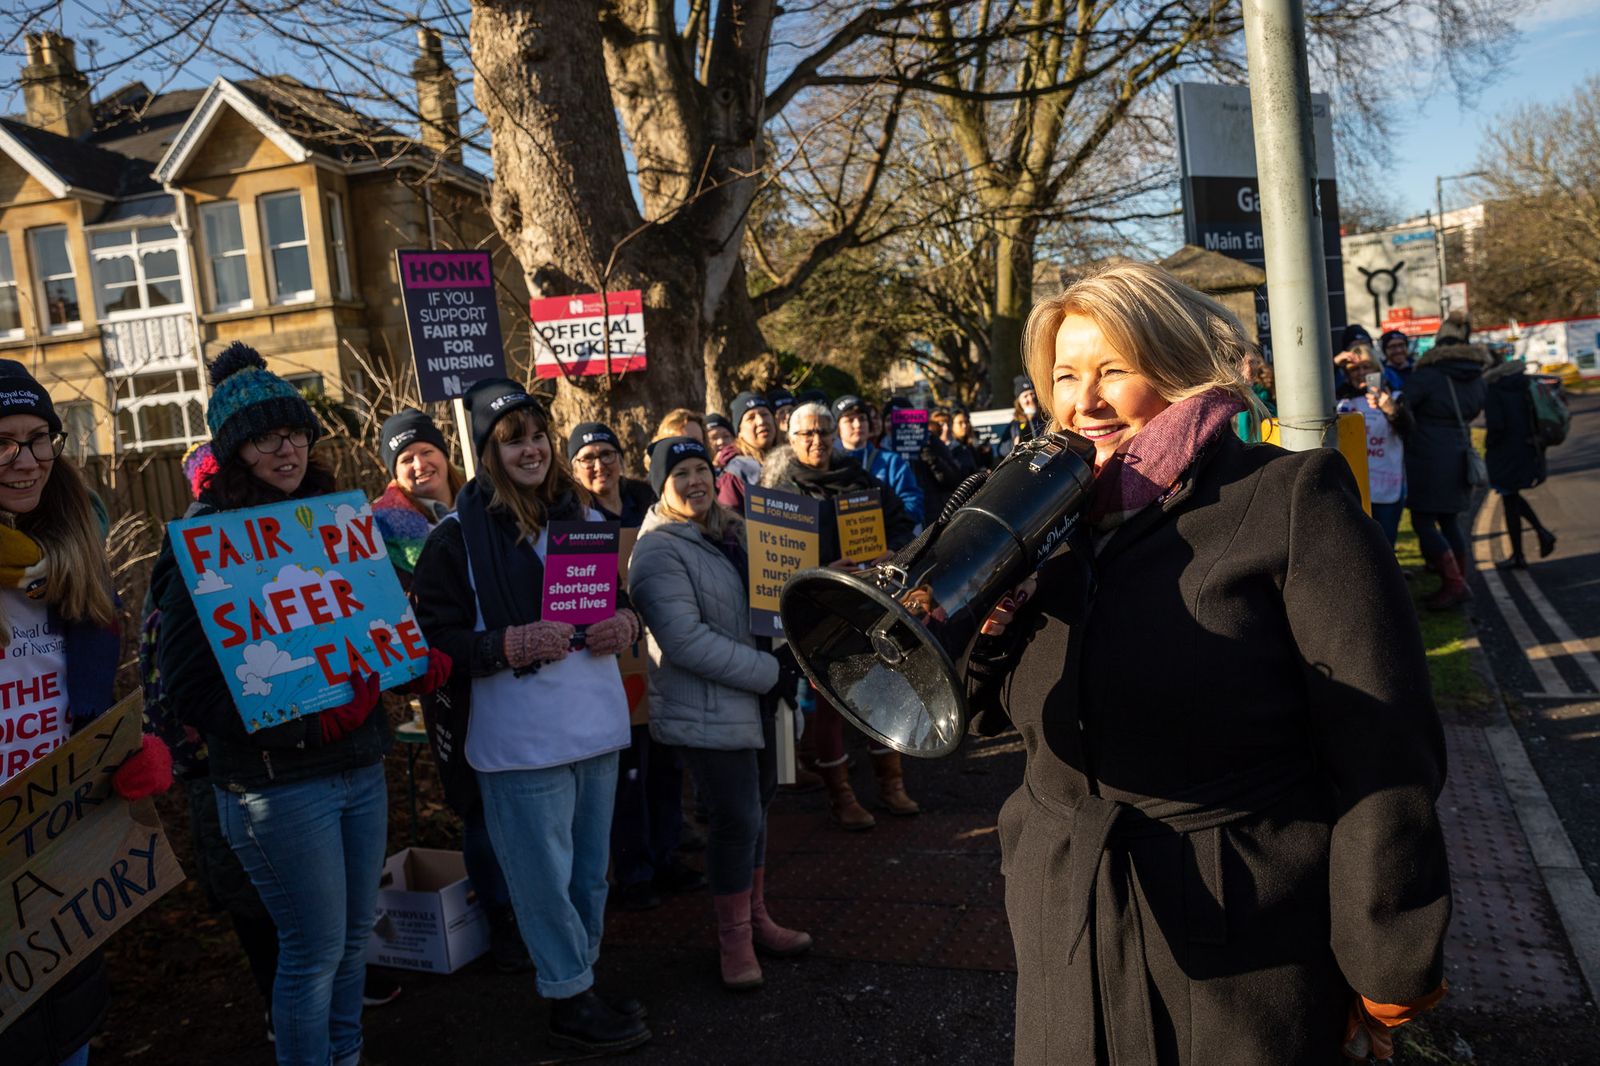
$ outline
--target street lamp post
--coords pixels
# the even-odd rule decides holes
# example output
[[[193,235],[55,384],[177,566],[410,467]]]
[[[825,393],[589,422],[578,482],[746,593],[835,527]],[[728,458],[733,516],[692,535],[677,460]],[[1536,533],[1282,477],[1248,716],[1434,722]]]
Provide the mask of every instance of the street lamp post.
[[[1445,242],[1445,228],[1442,190],[1444,182],[1486,177],[1483,172],[1468,172],[1460,174],[1436,176],[1436,234],[1437,268],[1439,283],[1439,299],[1441,320],[1450,311],[1446,294],[1447,268]]]

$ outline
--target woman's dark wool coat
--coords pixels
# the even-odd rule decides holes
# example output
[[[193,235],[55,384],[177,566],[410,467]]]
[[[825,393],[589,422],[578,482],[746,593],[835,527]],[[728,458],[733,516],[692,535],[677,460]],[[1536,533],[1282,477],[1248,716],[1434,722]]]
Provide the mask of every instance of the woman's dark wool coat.
[[[1423,513],[1458,514],[1469,509],[1472,491],[1467,479],[1466,453],[1471,446],[1469,432],[1461,427],[1463,421],[1468,427],[1484,407],[1485,387],[1481,376],[1492,360],[1487,348],[1471,344],[1452,344],[1432,349],[1418,361],[1401,394],[1415,422],[1404,446],[1407,483],[1407,505],[1413,511]],[[1452,385],[1456,404],[1452,406]]]
[[[999,815],[1007,904],[1018,964],[1016,1063],[1076,1066],[1337,1064],[1352,989],[1378,1002],[1407,1002],[1439,987],[1451,893],[1435,805],[1445,774],[1444,747],[1415,615],[1404,581],[1378,526],[1362,513],[1352,475],[1336,451],[1289,452],[1224,436],[1166,500],[1132,516],[1091,559],[1083,539],[1041,569],[1039,591],[973,674],[979,733],[1014,723],[1026,744],[1027,778]]]
[[[1487,387],[1484,414],[1487,431],[1485,457],[1492,487],[1503,492],[1516,492],[1536,486],[1546,479],[1545,449],[1536,442],[1529,384],[1522,359],[1495,366],[1483,376]]]

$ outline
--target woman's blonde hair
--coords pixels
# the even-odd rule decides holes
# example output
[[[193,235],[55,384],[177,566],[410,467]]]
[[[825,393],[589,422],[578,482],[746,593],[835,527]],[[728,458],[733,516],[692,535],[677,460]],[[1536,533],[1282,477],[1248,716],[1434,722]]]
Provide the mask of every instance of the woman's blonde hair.
[[[452,507],[457,496],[467,480],[464,471],[454,465],[449,463],[447,458],[447,488],[450,498],[445,504]],[[421,499],[403,486],[395,479],[394,484],[401,494],[414,509],[423,514],[429,513],[425,505],[421,504]]]
[[[1066,315],[1082,315],[1095,323],[1115,350],[1171,404],[1219,387],[1234,394],[1249,414],[1253,429],[1265,411],[1237,368],[1251,346],[1238,319],[1220,303],[1186,285],[1161,268],[1147,264],[1123,262],[1098,269],[1069,285],[1060,295],[1035,305],[1024,328],[1023,358],[1040,404],[1058,426],[1063,421],[1054,409],[1053,380],[1057,334]]]
[[[480,458],[480,464],[492,491],[489,508],[510,514],[517,524],[520,533],[535,539],[548,521],[548,507],[571,491],[585,508],[591,504],[589,494],[575,480],[555,444],[548,419],[539,407],[521,407],[513,410],[495,423]],[[550,440],[549,470],[543,482],[531,491],[518,486],[511,478],[499,454],[498,444],[543,431]]]
[[[11,525],[34,540],[42,552],[46,570],[45,602],[65,621],[86,621],[105,628],[116,623],[111,576],[107,562],[106,538],[88,488],[73,461],[59,457],[53,460],[37,506],[30,512],[10,517]],[[10,624],[0,624],[0,648],[9,646]]]
[[[703,441],[707,429],[704,416],[690,409],[680,407],[669,412],[662,418],[652,440],[659,440],[666,437],[685,435],[682,428],[691,423],[700,427]]]

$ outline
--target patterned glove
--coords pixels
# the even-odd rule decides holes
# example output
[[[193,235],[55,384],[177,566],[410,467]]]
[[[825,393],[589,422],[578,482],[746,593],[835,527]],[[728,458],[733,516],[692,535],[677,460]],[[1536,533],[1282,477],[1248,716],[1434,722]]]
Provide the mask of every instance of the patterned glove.
[[[616,655],[627,649],[638,637],[640,629],[637,617],[631,609],[623,608],[610,618],[588,626],[586,633],[586,646],[592,654],[600,656]]]
[[[508,627],[505,632],[505,654],[507,662],[514,668],[521,669],[538,662],[558,661],[565,658],[570,650],[570,642],[575,629],[569,624],[542,620],[534,623]]]

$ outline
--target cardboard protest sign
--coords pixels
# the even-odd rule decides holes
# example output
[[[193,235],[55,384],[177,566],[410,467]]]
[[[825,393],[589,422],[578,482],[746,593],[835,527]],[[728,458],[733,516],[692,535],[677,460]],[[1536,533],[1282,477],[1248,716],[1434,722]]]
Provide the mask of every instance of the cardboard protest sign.
[[[507,376],[490,256],[488,251],[450,251],[396,250],[397,264],[409,338],[423,400],[432,402],[461,396],[477,380]]]
[[[928,434],[929,414],[928,410],[904,409],[895,409],[890,412],[890,441],[892,450],[908,459],[918,457],[927,441]]]
[[[580,626],[601,621],[615,615],[618,590],[618,570],[619,522],[555,521],[548,526],[544,570],[545,585],[541,614],[542,619]]]
[[[535,343],[536,377],[554,378],[566,375],[595,375],[644,370],[647,364],[642,294],[641,290],[531,299],[529,312],[539,341]]]
[[[0,1032],[23,1015],[31,1005],[120,928],[184,879],[165,837],[151,800],[128,804],[112,791],[111,775],[141,743],[141,699],[134,694],[85,727],[47,757],[0,785],[0,1010]]]
[[[857,562],[868,562],[887,551],[885,524],[880,488],[870,488],[840,495],[834,499],[841,556]]]
[[[236,706],[250,732],[348,702],[351,697],[350,674],[376,672],[386,689],[418,677],[426,668],[428,648],[393,570],[366,499],[352,491],[191,518],[167,523],[176,558]]]
[[[749,563],[749,596],[752,630],[756,635],[783,637],[779,606],[780,595],[784,584],[795,572],[820,565],[820,502],[803,496],[759,487],[750,487],[746,501],[747,540]]]
[[[648,679],[648,660],[645,647],[645,635],[641,632],[640,639],[618,656],[619,667],[623,677],[624,688],[628,701],[631,726],[646,724],[649,720]],[[624,528],[620,532],[618,559],[618,587],[627,587],[628,568],[638,533],[637,529]]]

